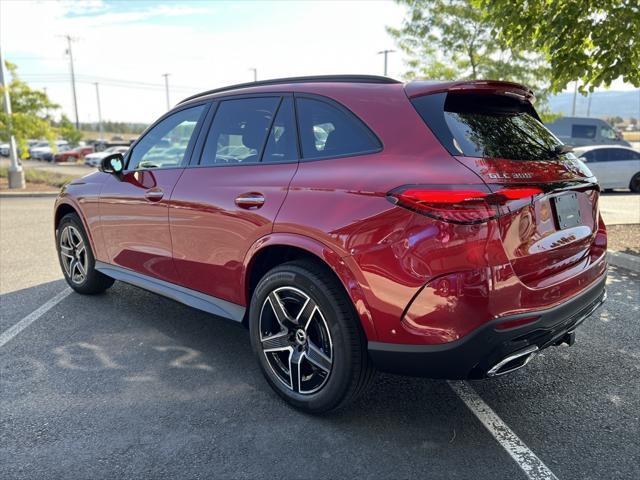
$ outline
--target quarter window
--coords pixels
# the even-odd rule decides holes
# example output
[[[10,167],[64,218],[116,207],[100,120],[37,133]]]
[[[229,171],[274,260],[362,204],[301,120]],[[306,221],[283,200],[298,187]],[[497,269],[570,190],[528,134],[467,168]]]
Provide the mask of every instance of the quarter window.
[[[309,98],[298,98],[296,101],[303,158],[308,159],[326,158],[352,155],[375,152],[381,147],[378,141],[363,123],[354,116],[325,102]]]
[[[209,131],[201,159],[201,165],[245,164],[258,162],[275,112],[280,102],[280,97],[259,97],[221,101]]]
[[[175,113],[166,118],[153,127],[136,145],[133,149],[129,160],[128,169],[131,170],[163,168],[174,168],[186,164],[186,154],[194,130],[205,109],[205,104],[194,107],[188,108]]]

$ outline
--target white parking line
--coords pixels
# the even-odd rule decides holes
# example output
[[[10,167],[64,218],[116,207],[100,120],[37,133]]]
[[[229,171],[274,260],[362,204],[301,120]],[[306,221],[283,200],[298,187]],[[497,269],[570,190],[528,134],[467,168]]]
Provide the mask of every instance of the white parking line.
[[[0,335],[0,348],[8,342],[31,324],[37,320],[48,311],[69,295],[72,291],[69,287],[64,290],[51,299],[34,311],[22,319]]]
[[[554,473],[538,458],[481,398],[473,388],[465,381],[448,381],[450,386],[498,442],[509,454],[531,480],[558,480]]]

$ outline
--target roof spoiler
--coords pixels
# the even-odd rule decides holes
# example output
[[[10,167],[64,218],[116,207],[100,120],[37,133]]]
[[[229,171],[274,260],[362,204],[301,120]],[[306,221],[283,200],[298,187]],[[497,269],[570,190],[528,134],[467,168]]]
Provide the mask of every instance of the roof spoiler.
[[[444,82],[438,82],[418,80],[406,84],[405,89],[406,95],[410,98],[436,93],[450,92],[463,93],[481,93],[503,95],[509,96],[533,104],[535,100],[535,96],[532,90],[525,86],[517,83],[512,82],[489,80],[479,80]]]

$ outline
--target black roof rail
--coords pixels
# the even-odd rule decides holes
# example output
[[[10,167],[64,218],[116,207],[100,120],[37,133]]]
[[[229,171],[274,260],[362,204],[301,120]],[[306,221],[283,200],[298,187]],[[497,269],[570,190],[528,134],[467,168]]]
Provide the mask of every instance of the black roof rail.
[[[208,95],[237,89],[280,84],[295,83],[339,82],[352,83],[396,84],[401,82],[390,77],[371,75],[321,75],[317,76],[307,76],[271,79],[237,84],[206,91],[186,98],[179,102],[178,104],[184,103],[190,100]]]

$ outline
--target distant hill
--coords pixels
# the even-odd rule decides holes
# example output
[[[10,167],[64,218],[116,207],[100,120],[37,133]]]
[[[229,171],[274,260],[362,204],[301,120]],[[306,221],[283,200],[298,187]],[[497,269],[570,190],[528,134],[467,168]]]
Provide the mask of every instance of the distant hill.
[[[640,118],[640,90],[632,91],[606,91],[596,92],[592,93],[590,116],[599,117],[610,117],[619,116],[625,119],[633,117]],[[568,117],[572,112],[573,92],[566,92],[552,96],[548,100],[550,110],[555,113],[560,113]],[[587,97],[582,96],[578,93],[576,104],[576,116],[586,116],[588,102]]]

